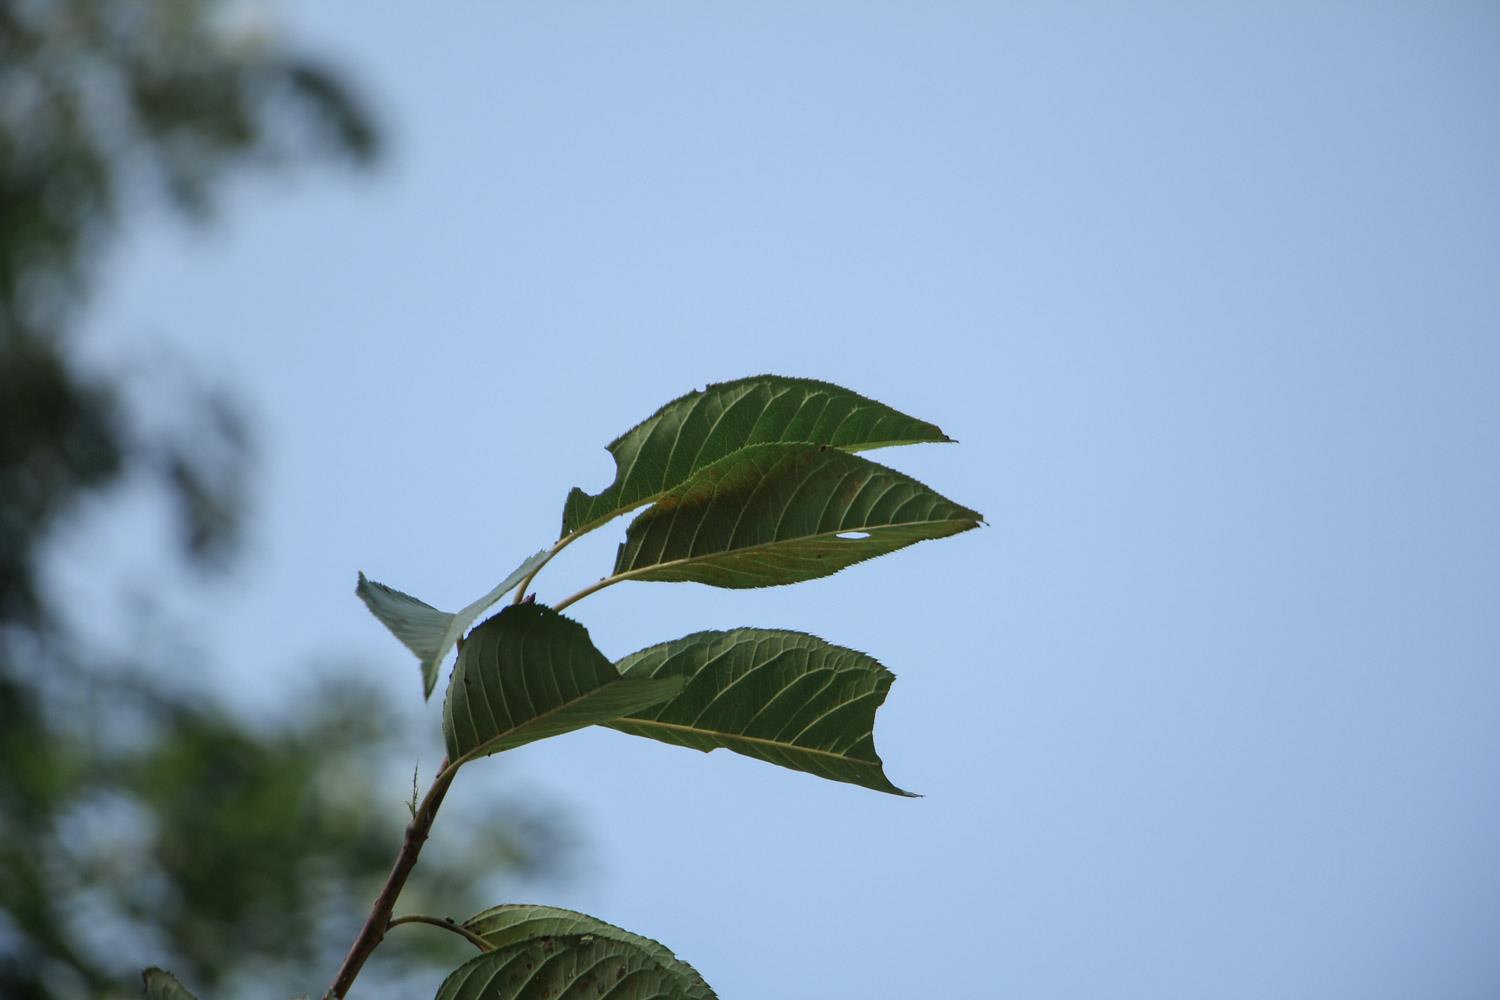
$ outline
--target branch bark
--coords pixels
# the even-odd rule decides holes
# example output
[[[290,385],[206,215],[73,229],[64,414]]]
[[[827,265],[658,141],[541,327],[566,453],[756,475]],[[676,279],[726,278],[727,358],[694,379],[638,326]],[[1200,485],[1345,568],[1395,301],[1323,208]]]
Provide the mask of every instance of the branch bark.
[[[343,1000],[366,961],[383,939],[389,927],[395,903],[417,861],[442,801],[458,770],[445,759],[428,791],[407,827],[399,853],[369,915],[340,968],[336,978],[325,997]]]

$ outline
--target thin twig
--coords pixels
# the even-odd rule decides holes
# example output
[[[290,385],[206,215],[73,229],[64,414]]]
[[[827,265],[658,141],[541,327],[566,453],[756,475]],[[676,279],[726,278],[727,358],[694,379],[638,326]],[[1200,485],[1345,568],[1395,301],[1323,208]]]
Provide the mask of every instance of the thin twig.
[[[417,861],[439,807],[458,770],[458,764],[450,765],[446,758],[427,793],[407,827],[402,845],[388,877],[326,996],[340,1000],[346,996],[362,967],[381,941],[390,924],[394,904]]]

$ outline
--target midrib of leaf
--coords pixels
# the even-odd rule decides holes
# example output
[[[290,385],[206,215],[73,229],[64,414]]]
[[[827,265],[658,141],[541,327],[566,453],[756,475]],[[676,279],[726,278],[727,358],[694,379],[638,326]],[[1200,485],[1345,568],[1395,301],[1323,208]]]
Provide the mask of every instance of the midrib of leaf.
[[[830,758],[842,764],[874,768],[878,770],[880,766],[876,763],[860,760],[839,752],[807,747],[762,737],[757,737],[704,727],[662,722],[628,716],[615,720],[621,724],[627,724],[644,729],[653,728],[710,737],[729,742],[747,743],[774,748],[791,754]],[[836,707],[844,708],[848,702]]]
[[[534,728],[544,728],[541,724],[570,708],[614,687],[619,682],[611,681],[600,687],[590,689],[567,701],[530,718],[518,725],[497,733],[457,759],[456,763],[463,763],[489,754],[488,748],[504,741],[506,737]],[[480,728],[475,724],[473,710],[473,699],[468,699],[466,703],[470,725],[476,729]],[[590,723],[581,723],[578,728],[585,728]],[[621,681],[628,680],[622,677]]]
[[[839,539],[838,535],[850,532],[868,532],[872,539],[879,533],[894,533],[898,530],[921,526],[948,523],[958,525],[969,524],[969,518],[949,518],[933,521],[910,521],[897,524],[844,526],[833,531],[768,542],[652,564],[608,576],[556,603],[555,610],[562,611],[578,601],[616,583],[623,582],[657,571],[703,562],[722,561],[780,547],[796,546],[835,538],[839,544],[855,545],[871,539]],[[928,540],[929,536],[925,536],[919,540]]]
[[[905,529],[918,526],[948,523],[961,525],[969,522],[967,518],[949,518],[935,521],[914,521],[876,526],[866,525],[841,527],[834,531],[796,537],[657,563],[608,576],[580,590],[555,605],[555,610],[562,611],[578,601],[616,583],[623,582],[660,570],[674,568],[694,563],[725,560],[779,547],[803,545],[815,541],[826,541],[832,537],[842,544],[854,545],[870,539],[837,539],[840,533],[867,531],[872,539],[878,533],[893,533],[898,529]]]
[[[844,526],[832,531],[778,540],[677,559],[667,562],[657,562],[645,567],[627,571],[609,579],[625,580],[652,571],[681,566],[685,564],[739,556],[761,550],[836,539],[839,543],[853,545],[871,539],[839,539],[838,535],[851,532],[867,532],[872,540],[878,533],[894,533],[898,530],[921,526],[947,523],[962,524],[968,522],[968,518],[946,518],[938,520],[908,521],[894,524]]]

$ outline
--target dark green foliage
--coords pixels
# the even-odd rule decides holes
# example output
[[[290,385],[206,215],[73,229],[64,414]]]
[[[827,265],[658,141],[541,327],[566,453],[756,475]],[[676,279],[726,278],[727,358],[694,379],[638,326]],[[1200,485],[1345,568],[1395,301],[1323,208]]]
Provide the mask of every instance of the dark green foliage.
[[[675,972],[689,1000],[715,1000],[715,993],[691,966],[679,959],[664,945],[582,913],[554,907],[526,904],[508,904],[487,909],[465,921],[464,926],[497,950],[538,938],[553,937],[576,938],[591,936],[616,941],[644,951],[655,963]]]
[[[479,956],[459,967],[442,985],[437,994],[438,1000],[693,1000],[689,990],[697,977],[690,978],[676,965],[664,964],[651,952],[626,941],[590,934],[537,936]]]
[[[798,444],[750,446],[700,470],[634,519],[616,559],[614,574],[631,579],[703,583],[728,588],[772,586],[814,579],[925,539],[939,538],[980,526],[981,515],[949,501],[909,477],[855,455],[824,446]]]
[[[695,472],[749,445],[785,442],[823,444],[850,452],[920,442],[945,442],[950,440],[939,428],[835,385],[814,380],[765,375],[712,385],[672,401],[607,446],[617,463],[616,482],[595,497],[575,487],[566,499],[562,534],[586,531],[619,514],[649,502],[688,479]]]
[[[680,679],[622,678],[613,665],[592,644],[584,627],[542,605],[511,606],[472,630],[461,649],[444,706],[444,729],[450,763],[483,756],[627,715],[671,697],[683,686]]]
[[[524,595],[536,573],[572,539],[631,507],[652,504],[629,525],[611,575],[558,603],[562,608],[623,579],[696,582],[734,589],[781,585],[821,578],[860,561],[978,527],[983,517],[901,473],[852,453],[865,448],[948,439],[935,427],[836,386],[808,380],[763,376],[718,385],[677,399],[609,446],[619,465],[615,484],[597,496],[569,493],[560,542],[526,561],[497,588],[454,617],[361,575],[356,591],[375,615],[431,668],[474,616],[509,587],[519,587],[516,602],[462,638],[444,707],[449,777],[470,760],[594,724],[706,752],[722,748],[788,768],[897,795],[908,795],[888,780],[873,741],[874,718],[894,678],[870,656],[799,632],[752,628],[698,633],[647,648],[610,665],[580,625]],[[582,914],[545,907],[510,905],[488,909],[455,930],[486,951],[458,968],[440,987],[438,1000],[520,1000],[534,998],[706,1000],[714,995],[703,980],[662,945]],[[341,997],[380,938],[362,933],[334,987]],[[387,898],[394,899],[411,867],[398,862]],[[429,814],[428,799],[414,813],[414,830]]]
[[[721,748],[789,768],[890,793],[909,795],[889,782],[874,746],[873,728],[876,714],[895,678],[871,657],[803,633],[750,628],[697,633],[645,649],[619,660],[618,669],[627,677],[685,677],[684,690],[669,701],[610,723],[612,729],[706,752]]]

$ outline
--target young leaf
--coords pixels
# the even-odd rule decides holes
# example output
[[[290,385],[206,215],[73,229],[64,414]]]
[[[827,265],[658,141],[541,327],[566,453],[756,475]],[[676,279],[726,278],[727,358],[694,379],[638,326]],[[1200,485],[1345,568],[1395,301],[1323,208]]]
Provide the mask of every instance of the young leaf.
[[[979,526],[983,516],[946,499],[914,479],[856,455],[823,446],[778,444],[747,447],[704,469],[660,499],[631,523],[615,564],[614,575],[630,579],[699,582],[730,589],[795,583],[829,575],[847,566],[924,540],[952,535]]]
[[[801,442],[854,451],[914,443],[951,441],[939,428],[836,385],[812,380],[765,375],[712,385],[672,401],[607,446],[618,466],[614,483],[598,495],[590,496],[578,487],[569,492],[565,505],[562,535],[591,528],[650,501],[713,462],[751,444]]]
[[[656,1000],[694,1000],[699,994],[689,993],[691,982],[678,969],[661,964],[650,952],[625,941],[592,934],[539,936],[478,956],[453,971],[437,991],[437,1000]]]
[[[688,1000],[716,1000],[715,993],[692,967],[678,958],[664,945],[582,913],[555,907],[525,904],[508,904],[485,910],[466,921],[463,926],[497,950],[533,939],[545,937],[576,937],[590,935],[632,946],[644,952],[659,965],[674,972]]]
[[[644,649],[617,662],[621,674],[628,677],[682,677],[687,683],[672,700],[606,724],[620,731],[706,752],[721,748],[795,770],[888,793],[910,795],[889,782],[874,746],[873,729],[876,714],[895,677],[872,657],[806,634],[789,631],[745,628],[729,631],[705,631]]]
[[[607,658],[594,647],[584,627],[543,605],[526,604],[507,607],[475,628],[463,643],[445,701],[443,727],[450,762],[472,759],[624,716],[671,697],[682,687],[681,679],[622,678]]]
[[[145,995],[151,1000],[196,1000],[193,994],[186,989],[171,973],[156,967],[144,969],[142,976],[145,987]]]
[[[370,610],[421,662],[425,697],[430,697],[439,675],[441,665],[448,652],[478,616],[545,561],[548,553],[541,551],[528,558],[491,591],[459,612],[451,614],[439,610],[414,597],[380,583],[369,581],[363,573],[359,574],[356,592]]]

